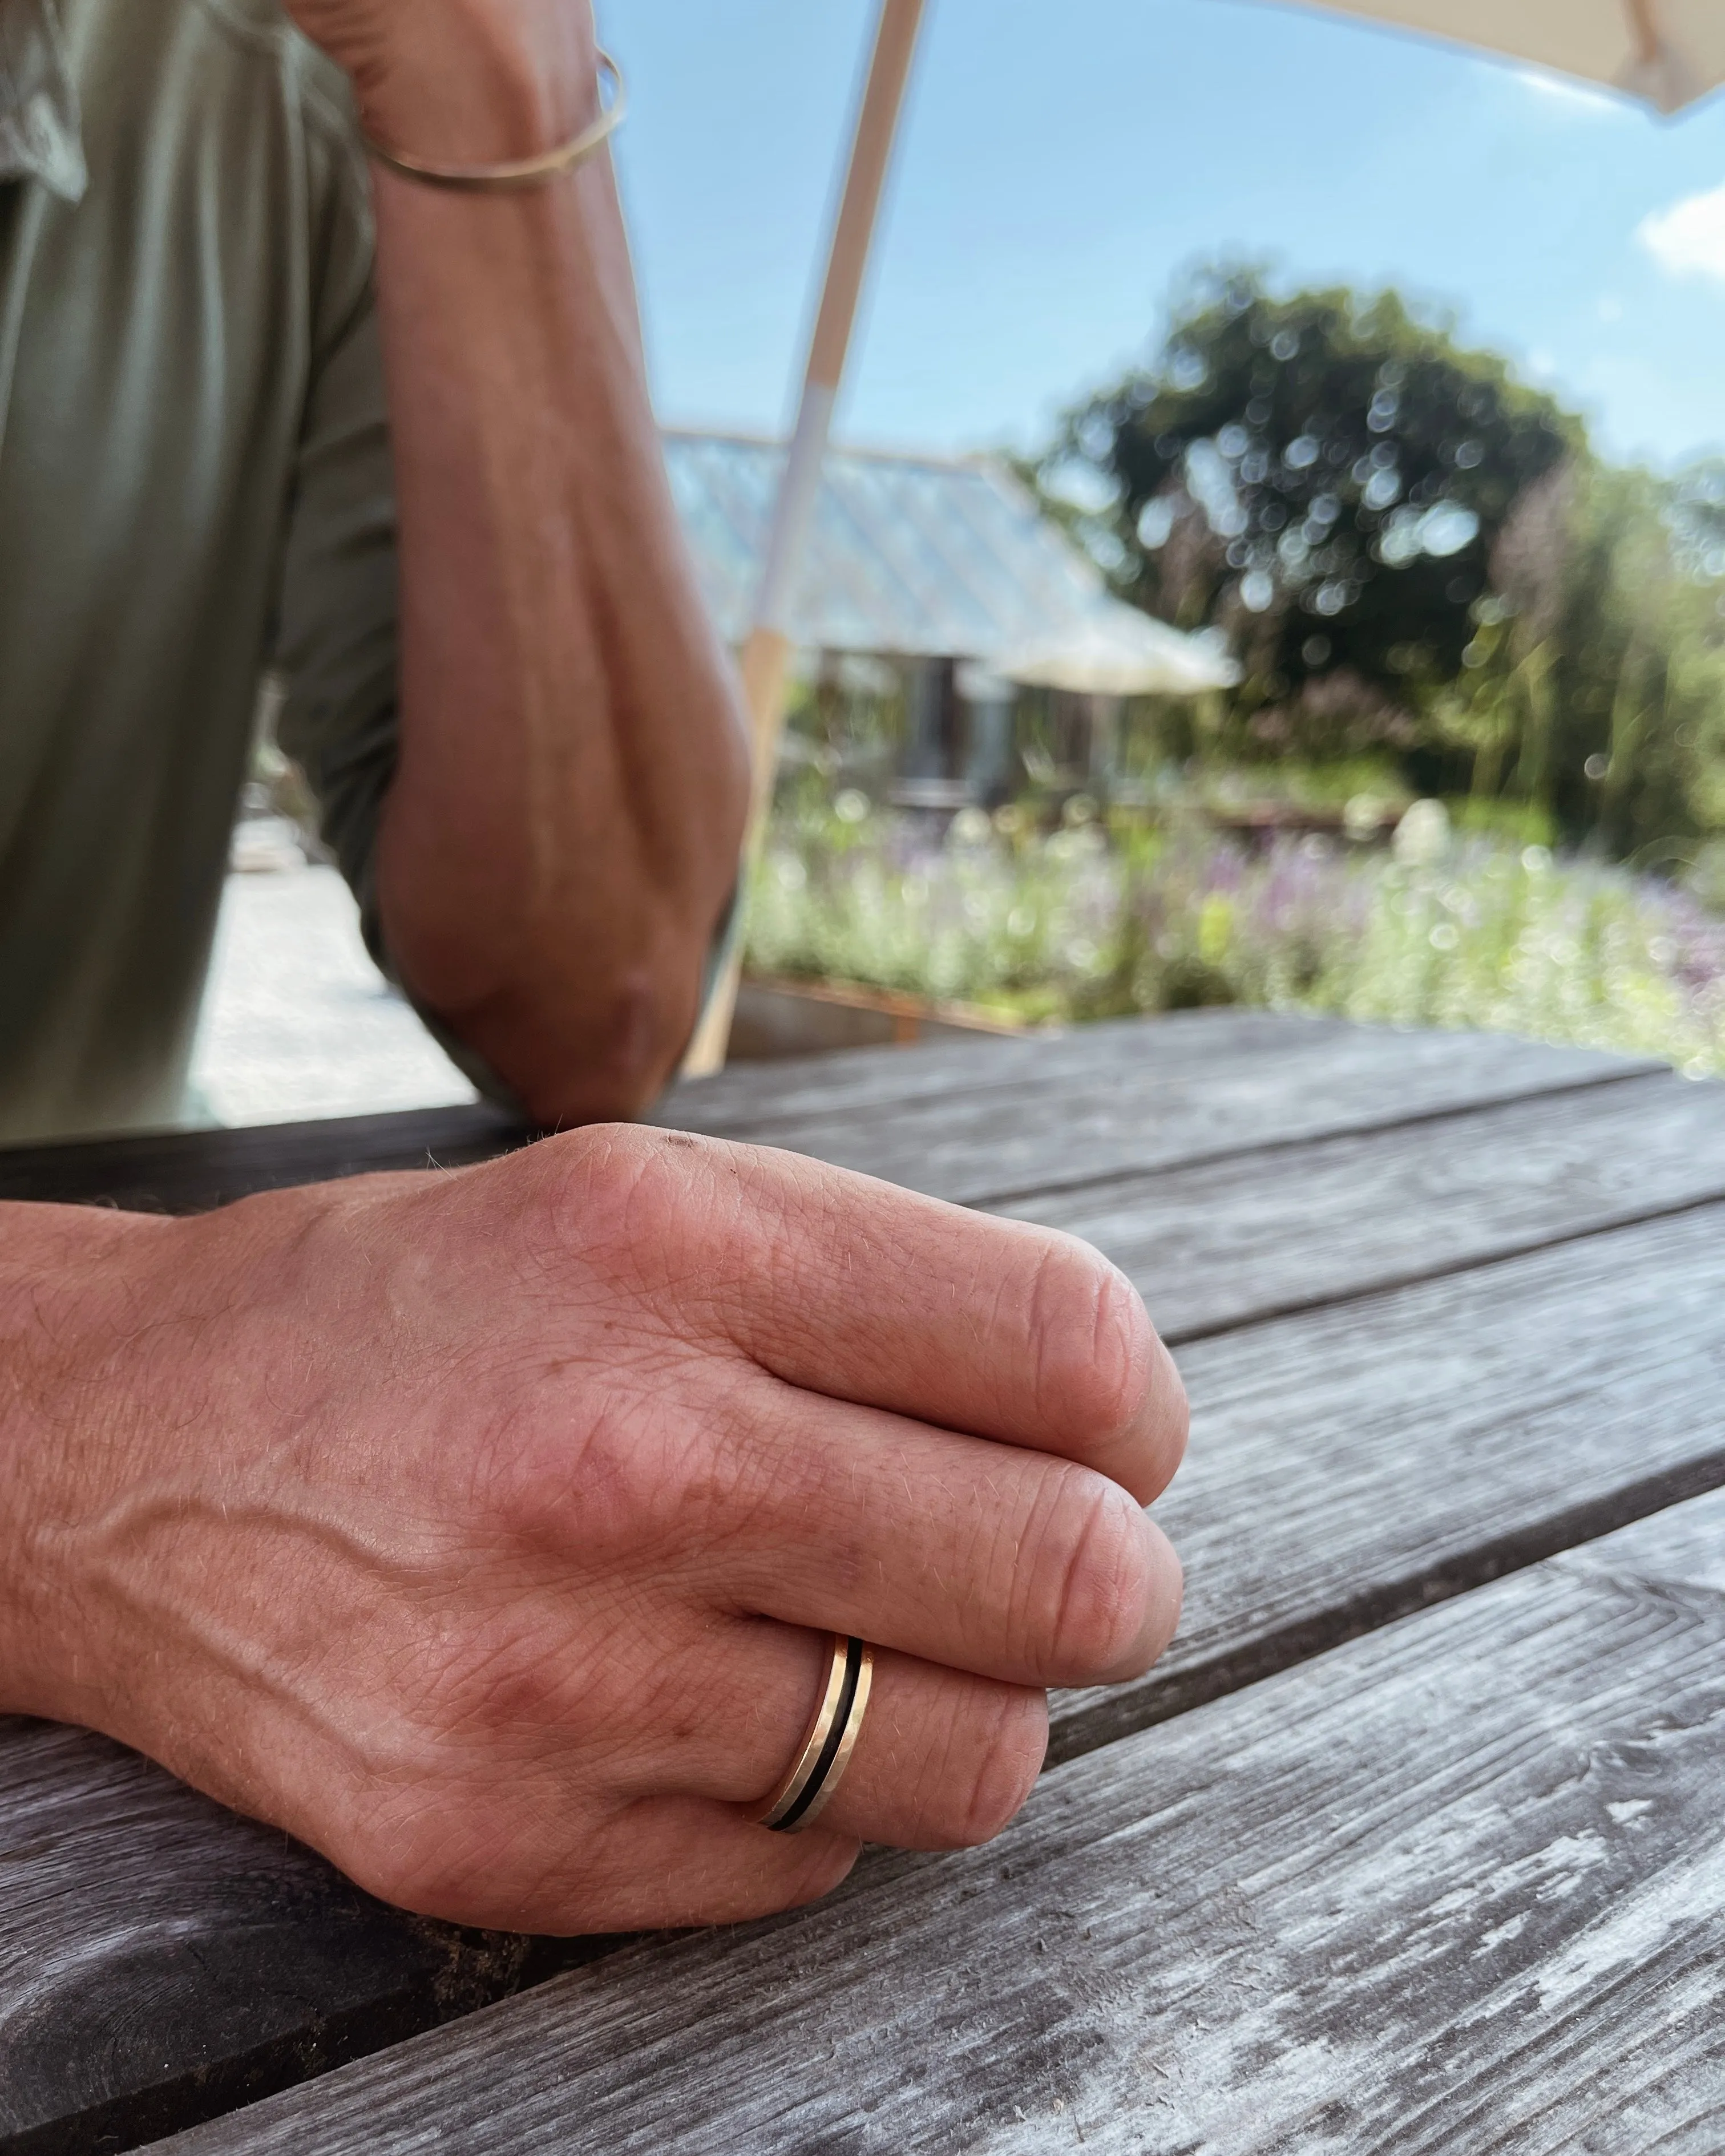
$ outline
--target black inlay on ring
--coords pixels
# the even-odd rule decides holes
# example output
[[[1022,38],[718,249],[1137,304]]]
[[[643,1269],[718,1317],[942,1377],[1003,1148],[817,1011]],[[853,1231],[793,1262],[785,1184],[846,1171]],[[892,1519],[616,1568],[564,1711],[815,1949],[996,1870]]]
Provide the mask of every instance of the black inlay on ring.
[[[788,1813],[774,1825],[773,1831],[791,1831],[807,1812],[824,1784],[849,1724],[860,1672],[863,1642],[854,1636],[848,1640],[845,1670],[838,1708],[810,1779]]]

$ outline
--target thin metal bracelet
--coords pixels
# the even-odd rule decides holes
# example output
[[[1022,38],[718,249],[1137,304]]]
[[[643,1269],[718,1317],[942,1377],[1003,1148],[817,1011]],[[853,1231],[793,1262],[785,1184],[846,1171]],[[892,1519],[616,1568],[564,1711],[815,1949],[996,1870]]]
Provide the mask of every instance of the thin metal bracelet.
[[[542,187],[575,169],[603,145],[624,116],[627,107],[626,89],[619,68],[609,55],[601,50],[596,56],[600,74],[609,78],[614,90],[610,102],[590,124],[568,142],[533,158],[475,167],[447,167],[425,162],[390,148],[365,133],[362,137],[370,155],[391,169],[422,183],[453,190],[485,192],[512,192]]]

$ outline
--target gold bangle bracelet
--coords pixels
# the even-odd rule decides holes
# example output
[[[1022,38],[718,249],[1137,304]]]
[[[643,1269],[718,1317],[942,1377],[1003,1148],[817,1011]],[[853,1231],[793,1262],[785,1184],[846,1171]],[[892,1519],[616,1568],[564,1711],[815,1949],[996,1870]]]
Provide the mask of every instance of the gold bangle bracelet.
[[[600,50],[596,56],[600,74],[609,78],[614,90],[610,102],[580,134],[558,147],[532,158],[477,167],[447,167],[424,162],[390,148],[362,132],[362,139],[369,155],[394,171],[426,185],[470,192],[514,192],[542,186],[575,169],[604,144],[624,116],[627,107],[626,88],[619,69],[609,55]]]
[[[777,1832],[797,1832],[812,1825],[835,1793],[850,1759],[868,1704],[873,1671],[873,1650],[861,1640],[834,1634],[831,1641],[831,1657],[822,1696],[792,1764],[780,1784],[754,1814],[758,1823]]]

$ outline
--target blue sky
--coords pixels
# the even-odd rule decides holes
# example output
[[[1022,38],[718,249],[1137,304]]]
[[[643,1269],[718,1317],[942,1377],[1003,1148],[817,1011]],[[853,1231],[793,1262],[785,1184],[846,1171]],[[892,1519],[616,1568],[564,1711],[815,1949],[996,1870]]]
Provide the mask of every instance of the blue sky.
[[[1497,346],[1589,416],[1606,450],[1669,464],[1725,443],[1725,95],[1677,122],[1501,64],[1258,0],[932,0],[839,429],[846,439],[940,448],[1034,444],[1059,407],[1141,352],[1183,267],[1218,255],[1266,259],[1279,280],[1389,283],[1455,310],[1465,336]],[[809,289],[874,8],[871,0],[599,0],[602,33],[629,74],[633,112],[618,141],[659,406],[666,420],[775,429],[784,423],[806,336]]]

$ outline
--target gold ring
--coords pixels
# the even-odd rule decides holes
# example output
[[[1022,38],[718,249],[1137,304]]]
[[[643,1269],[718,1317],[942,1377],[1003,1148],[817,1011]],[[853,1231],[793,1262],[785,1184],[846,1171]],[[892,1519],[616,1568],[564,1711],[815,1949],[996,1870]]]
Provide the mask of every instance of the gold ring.
[[[873,1652],[861,1639],[834,1634],[830,1663],[822,1695],[789,1770],[756,1815],[758,1823],[776,1832],[798,1832],[812,1824],[833,1797],[849,1764],[868,1704],[872,1680]]]

